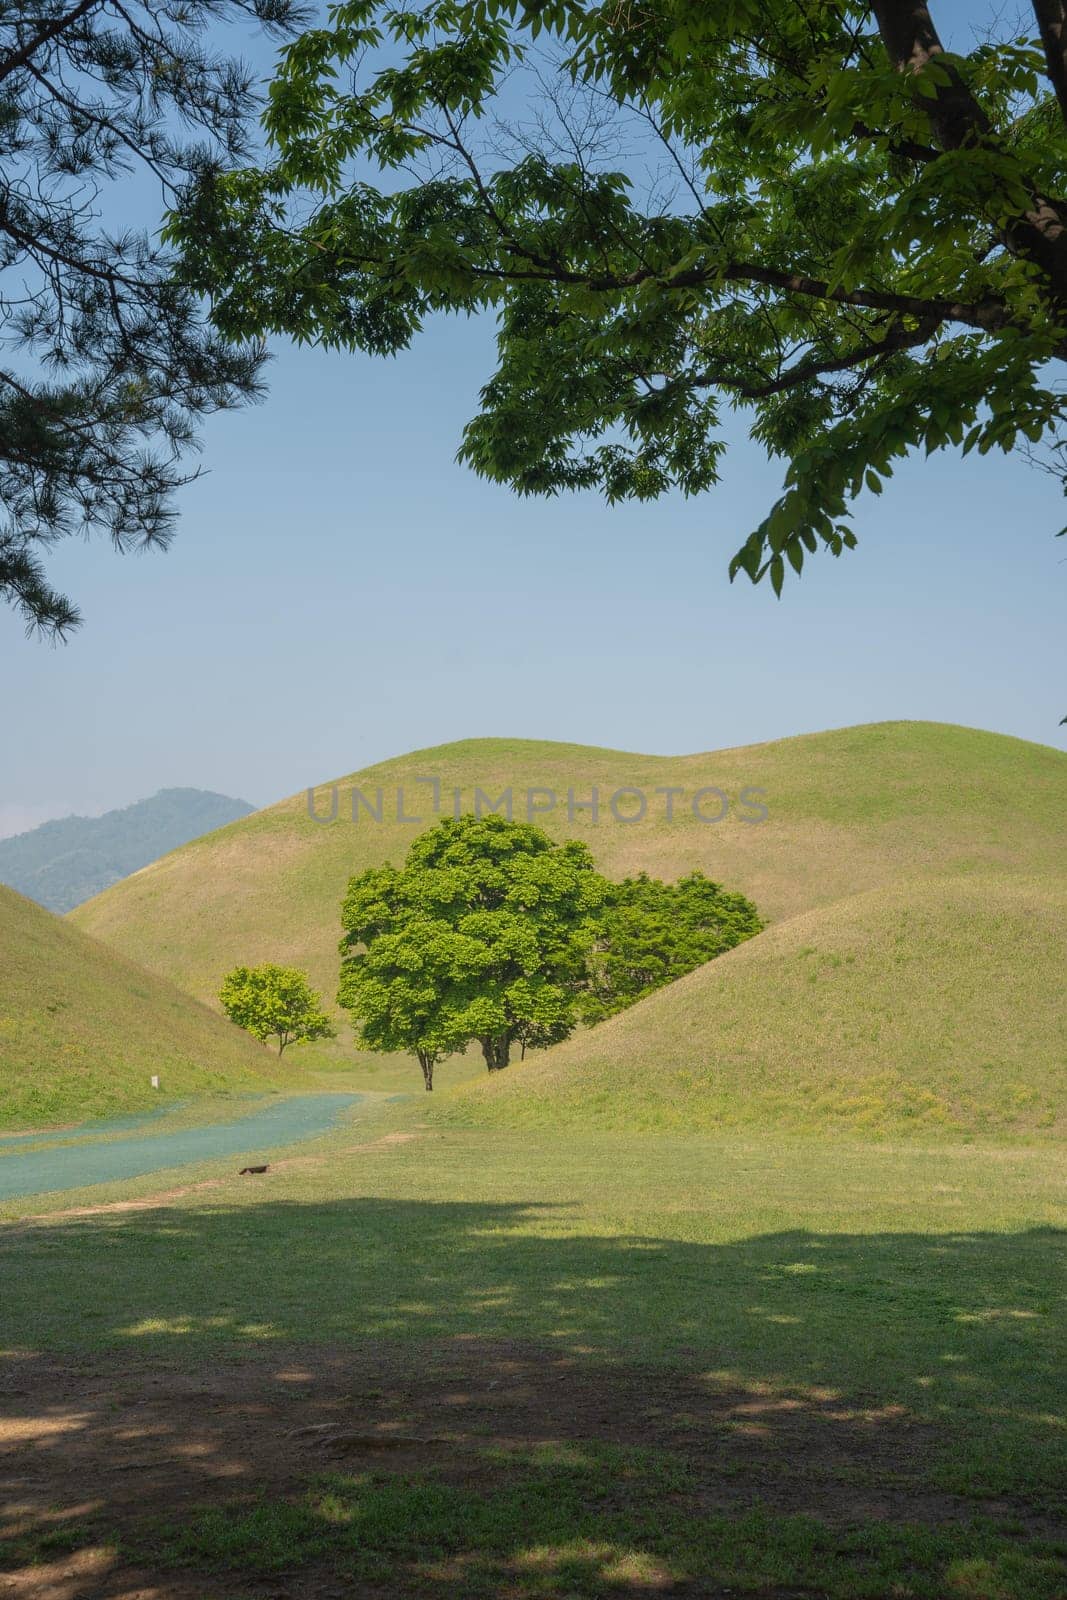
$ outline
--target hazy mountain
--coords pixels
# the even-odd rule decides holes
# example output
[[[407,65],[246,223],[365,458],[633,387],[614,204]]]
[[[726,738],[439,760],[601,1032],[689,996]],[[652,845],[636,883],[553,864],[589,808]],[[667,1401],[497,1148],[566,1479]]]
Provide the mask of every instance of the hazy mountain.
[[[57,913],[65,912],[175,848],[251,813],[256,808],[244,801],[192,788],[170,788],[129,806],[94,817],[73,816],[47,822],[30,831],[0,841],[0,881]]]

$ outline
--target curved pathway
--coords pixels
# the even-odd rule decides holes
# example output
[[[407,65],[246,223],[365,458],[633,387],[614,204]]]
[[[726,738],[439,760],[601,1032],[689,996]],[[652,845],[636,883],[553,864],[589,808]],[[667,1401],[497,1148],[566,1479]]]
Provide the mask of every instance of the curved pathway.
[[[93,1143],[68,1144],[29,1150],[7,1149],[0,1153],[0,1201],[41,1193],[73,1189],[140,1176],[230,1155],[241,1157],[241,1165],[260,1163],[266,1152],[327,1132],[349,1108],[365,1097],[356,1093],[319,1093],[282,1098],[234,1120],[155,1133],[145,1133]],[[88,1124],[77,1131],[84,1136],[92,1130]]]

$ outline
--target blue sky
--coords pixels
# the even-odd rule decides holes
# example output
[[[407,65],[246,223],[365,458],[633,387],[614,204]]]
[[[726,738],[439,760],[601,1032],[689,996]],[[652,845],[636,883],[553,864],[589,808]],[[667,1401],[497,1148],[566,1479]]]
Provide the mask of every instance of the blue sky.
[[[26,641],[15,617],[0,610],[0,669],[7,685],[0,834],[70,811],[97,812],[177,783],[214,788],[261,804],[406,749],[484,733],[555,738],[654,752],[705,750],[888,717],[968,723],[1067,748],[1058,720],[1067,708],[1062,642],[1067,543],[1052,536],[1067,519],[1059,486],[1018,459],[915,459],[857,513],[858,550],[838,560],[818,557],[782,597],[726,578],[728,557],[777,492],[782,471],[739,435],[718,489],[700,499],[609,509],[593,496],[522,502],[453,462],[461,430],[493,358],[489,324],[441,321],[407,354],[390,362],[279,347],[265,405],[214,420],[205,432],[205,477],[182,493],[182,524],[170,554],[119,558],[103,543],[68,542],[52,555],[52,577],[82,605],[86,624],[65,648]]]

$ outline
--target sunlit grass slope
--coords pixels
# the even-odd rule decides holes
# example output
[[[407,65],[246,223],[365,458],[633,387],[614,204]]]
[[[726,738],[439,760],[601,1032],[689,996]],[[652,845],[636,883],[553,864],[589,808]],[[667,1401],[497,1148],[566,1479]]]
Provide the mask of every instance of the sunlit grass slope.
[[[697,867],[750,896],[775,921],[932,872],[961,876],[1003,868],[1037,874],[1056,866],[1067,805],[1067,756],[1050,748],[975,730],[930,723],[887,723],[828,732],[708,754],[652,757],[566,744],[484,738],[418,751],[338,780],[338,820],[324,825],[309,819],[305,792],[205,836],[116,885],[72,913],[74,923],[213,1004],[225,970],[236,963],[274,959],[303,966],[331,1003],[337,986],[338,909],[348,876],[371,863],[401,859],[412,836],[434,820],[427,777],[440,780],[442,810],[472,806],[476,784],[494,799],[510,785],[517,817],[524,815],[527,788],[552,789],[560,801],[555,811],[535,819],[556,836],[586,838],[603,870],[617,877],[642,868],[668,878]],[[608,798],[621,787],[641,789],[649,799],[645,820],[623,824],[611,818]],[[693,816],[692,795],[708,785],[721,789],[733,803],[725,820],[711,825]],[[351,821],[351,791],[357,783],[370,798],[382,787],[384,822]],[[742,821],[738,797],[745,786],[763,790],[769,818],[761,824]],[[586,801],[597,787],[601,818],[594,824],[587,809],[567,814],[567,791]],[[406,812],[423,823],[397,821],[396,788],[404,788]],[[331,809],[329,784],[321,784],[315,796],[322,815]],[[683,790],[667,819],[668,798],[654,791],[673,785]],[[710,815],[722,807],[713,797],[703,803]]]
[[[1067,1010],[1063,1001],[1067,965],[1067,880],[984,873],[973,877],[934,877],[856,896],[781,923],[607,1022],[502,1074],[468,1084],[437,1113],[466,1122],[690,1129],[750,1127],[883,1134],[1062,1136],[1067,1133]]]
[[[267,1088],[274,1065],[268,1051],[181,990],[131,962],[14,891],[0,885],[0,1127],[30,1127],[133,1110],[186,1095]],[[161,1078],[159,1092],[149,1085],[153,1073]]]

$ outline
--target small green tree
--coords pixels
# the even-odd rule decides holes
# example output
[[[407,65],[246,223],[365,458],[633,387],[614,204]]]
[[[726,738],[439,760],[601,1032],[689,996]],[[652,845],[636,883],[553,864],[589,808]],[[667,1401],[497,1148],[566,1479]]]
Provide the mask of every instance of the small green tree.
[[[231,1020],[261,1041],[277,1037],[279,1056],[289,1044],[335,1036],[335,1030],[321,1005],[320,996],[312,990],[306,976],[297,969],[266,963],[252,968],[238,965],[226,978],[220,992],[220,1001]]]
[[[374,868],[351,880],[342,909],[342,973],[338,1002],[353,1014],[361,1048],[406,1050],[418,1055],[429,1090],[434,1061],[477,1040],[490,1072],[508,1066],[513,1045],[562,1040],[575,1026],[597,914],[608,889],[585,846],[576,842],[556,844],[538,828],[492,816],[447,819],[412,842],[403,868]]]
[[[589,963],[589,989],[582,1006],[583,1020],[592,1024],[627,1007],[655,989],[678,978],[757,933],[764,925],[753,903],[741,894],[728,892],[696,870],[670,885],[642,874],[611,886],[602,912],[597,943]]]

